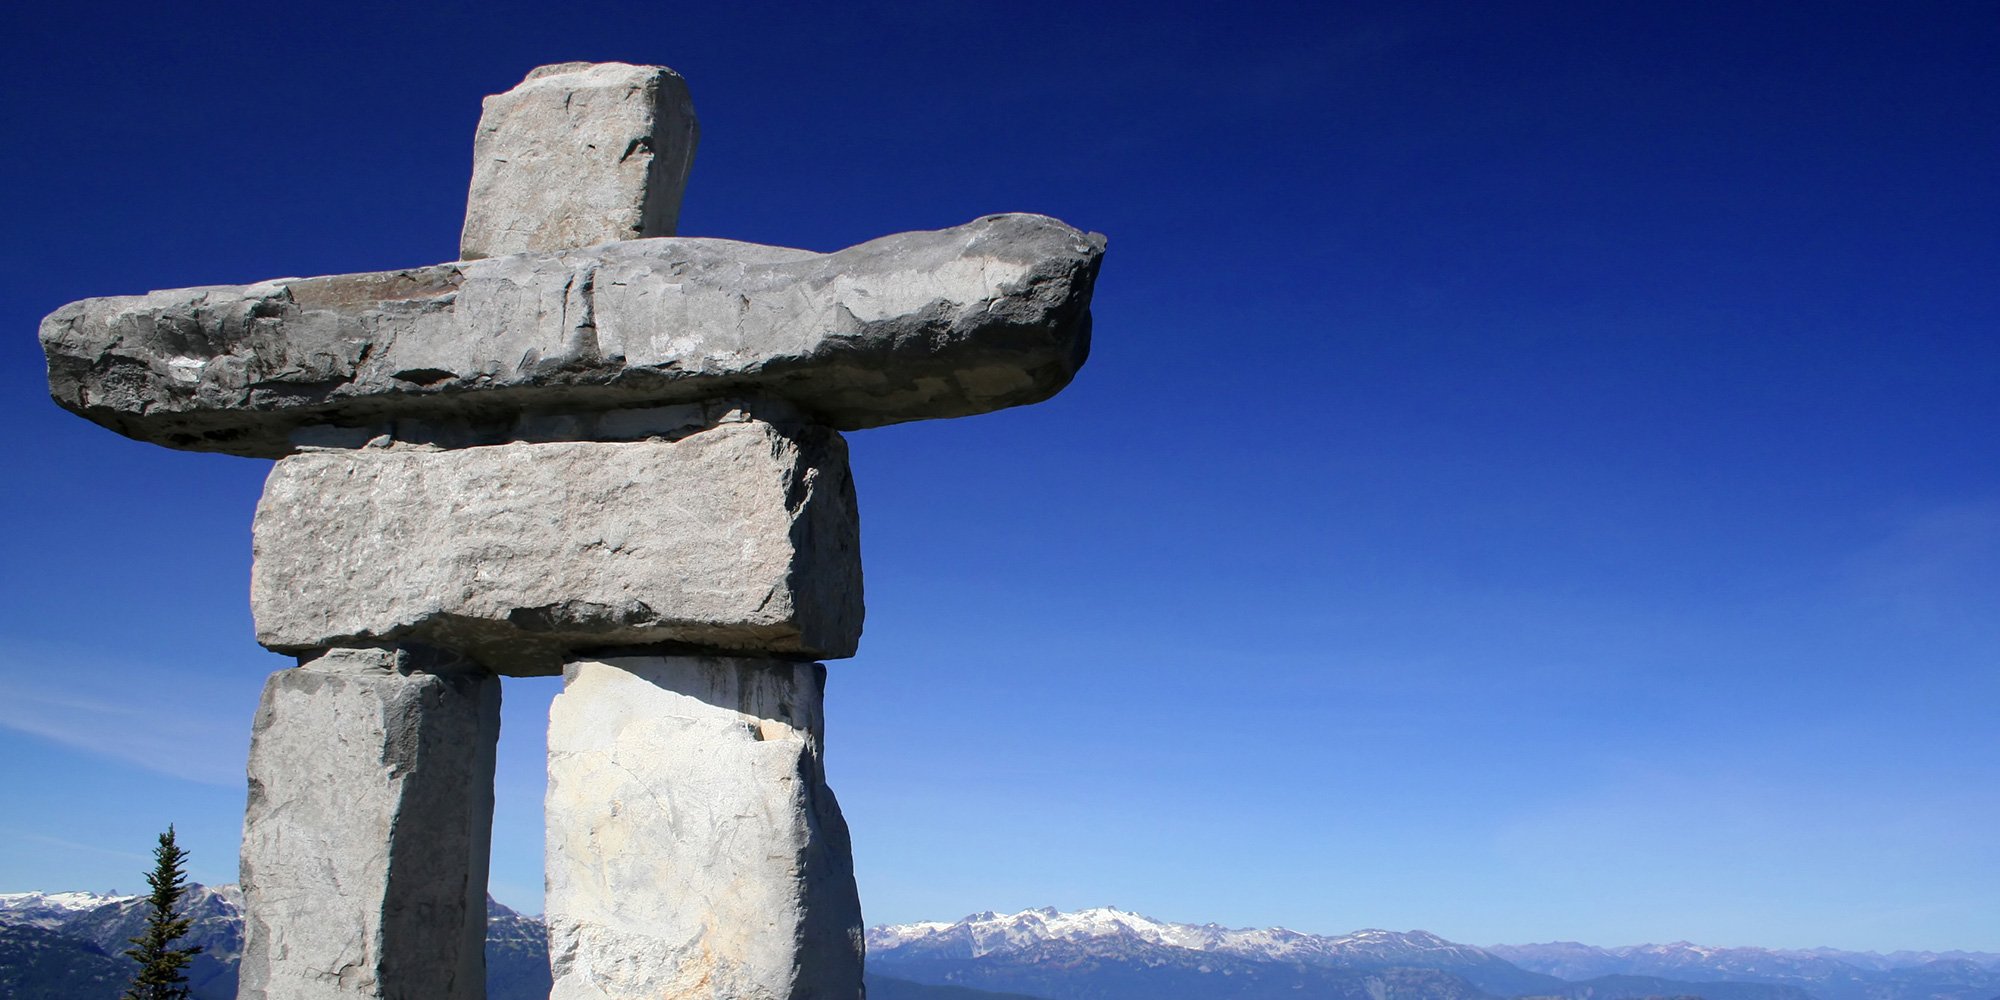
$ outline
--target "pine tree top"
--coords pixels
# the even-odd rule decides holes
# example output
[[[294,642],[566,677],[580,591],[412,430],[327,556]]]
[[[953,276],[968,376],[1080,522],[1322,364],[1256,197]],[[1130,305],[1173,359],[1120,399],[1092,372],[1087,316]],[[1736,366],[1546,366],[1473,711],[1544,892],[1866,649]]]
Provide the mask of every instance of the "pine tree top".
[[[189,855],[176,845],[174,828],[171,824],[161,836],[154,854],[155,865],[145,878],[151,890],[148,897],[149,914],[144,932],[128,940],[134,947],[123,952],[140,966],[122,1000],[189,1000],[191,993],[184,973],[192,958],[203,950],[199,945],[176,949],[173,944],[189,931],[193,917],[179,913],[178,908],[187,883],[183,865]]]

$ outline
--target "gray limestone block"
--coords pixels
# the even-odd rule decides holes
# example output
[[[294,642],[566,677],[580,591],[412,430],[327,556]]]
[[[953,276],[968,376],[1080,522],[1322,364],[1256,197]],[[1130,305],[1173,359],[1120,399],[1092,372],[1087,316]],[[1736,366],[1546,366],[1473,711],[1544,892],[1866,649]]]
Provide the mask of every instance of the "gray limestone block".
[[[485,898],[500,698],[499,678],[480,672],[425,673],[407,653],[387,650],[334,650],[297,668],[279,671],[267,682],[253,725],[240,874],[246,917],[239,997],[245,1000],[338,1000],[421,997],[439,1000],[479,1000],[484,997]]]
[[[302,452],[275,464],[254,521],[251,598],[259,642],[278,651],[418,642],[463,651],[501,674],[552,674],[569,651],[661,644],[807,658],[852,656],[859,638],[863,613],[857,513],[844,443],[836,432],[813,426],[789,428],[745,418],[673,441],[524,443],[446,450],[397,447]]]
[[[546,860],[547,911],[555,1000],[860,1000],[864,940],[848,832],[822,768],[824,668],[816,664],[728,658],[629,657],[572,662],[550,711]]]
[[[670,68],[616,63],[567,63],[536,68],[514,89],[486,98],[475,141],[473,170],[460,253],[467,260],[533,251],[568,249],[621,240],[674,235],[681,199],[700,132],[685,81]]]
[[[649,239],[397,271],[178,290],[76,302],[49,315],[40,327],[52,395],[60,405],[127,436],[173,447],[277,458],[295,449],[291,434],[309,426],[359,427],[399,420],[506,422],[525,412],[575,414],[751,395],[782,398],[825,425],[846,431],[911,420],[963,416],[1043,400],[1067,385],[1089,351],[1089,302],[1105,241],[1040,215],[999,215],[945,230],[897,234],[828,254],[709,239]]]

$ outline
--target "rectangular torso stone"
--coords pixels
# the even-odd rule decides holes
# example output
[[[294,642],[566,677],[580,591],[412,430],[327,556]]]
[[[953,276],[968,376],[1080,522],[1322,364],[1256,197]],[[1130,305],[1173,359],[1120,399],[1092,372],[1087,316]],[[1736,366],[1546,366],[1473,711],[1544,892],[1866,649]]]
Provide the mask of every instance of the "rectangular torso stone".
[[[259,642],[279,652],[416,642],[462,650],[501,674],[552,674],[566,651],[660,645],[805,658],[850,657],[858,642],[862,617],[858,526],[844,443],[836,432],[816,427],[789,429],[749,418],[674,441],[520,443],[440,451],[400,447],[301,452],[275,464],[255,518],[252,602]]]

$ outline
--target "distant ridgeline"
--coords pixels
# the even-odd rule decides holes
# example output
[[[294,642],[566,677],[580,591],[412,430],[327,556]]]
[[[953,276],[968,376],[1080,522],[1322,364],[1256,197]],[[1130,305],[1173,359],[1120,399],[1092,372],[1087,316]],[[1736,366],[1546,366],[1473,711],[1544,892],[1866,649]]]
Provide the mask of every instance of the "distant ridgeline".
[[[7,1000],[119,1000],[136,966],[122,955],[129,938],[139,933],[145,921],[145,897],[70,892],[0,894],[0,998]],[[210,887],[191,885],[185,898],[194,923],[185,942],[203,946],[188,973],[195,1000],[236,1000],[243,937],[241,898],[236,886]],[[540,919],[518,913],[488,897],[487,1000],[547,1000],[551,985],[546,931]],[[867,985],[871,1000],[1028,1000],[1021,997],[950,986],[927,985],[869,975]]]
[[[1652,997],[1699,997],[1705,1000],[2000,1000],[2000,953],[1890,953],[1703,948],[1685,943],[1607,948],[1568,943],[1481,948],[1450,942],[1424,932],[1363,931],[1337,936],[1166,923],[1108,908],[1063,913],[1048,908],[1008,915],[981,913],[963,920],[878,927],[868,933],[870,1000],[1462,1000],[1544,997],[1568,1000],[1635,1000]],[[0,996],[13,1000],[117,1000],[133,970],[121,953],[144,922],[143,898],[85,893],[0,894]],[[196,1000],[234,1000],[242,941],[241,907],[235,886],[190,888],[191,942],[204,947],[189,972]],[[488,899],[488,1000],[546,1000],[550,983],[544,925]]]

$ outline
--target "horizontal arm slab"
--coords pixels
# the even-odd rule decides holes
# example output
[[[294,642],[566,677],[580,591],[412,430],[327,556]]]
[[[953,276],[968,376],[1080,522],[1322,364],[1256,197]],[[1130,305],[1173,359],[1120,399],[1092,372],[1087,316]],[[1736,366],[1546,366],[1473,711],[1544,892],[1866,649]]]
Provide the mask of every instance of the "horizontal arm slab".
[[[135,439],[180,448],[276,458],[295,450],[293,432],[308,425],[367,425],[403,418],[500,419],[523,412],[579,413],[746,395],[783,397],[826,426],[849,430],[919,419],[956,417],[1040,401],[1065,387],[1088,353],[1090,297],[1105,241],[1043,216],[1000,214],[946,230],[896,234],[829,254],[710,239],[645,239],[398,271],[176,290],[75,302],[45,318],[41,329],[52,395],[63,407]]]

